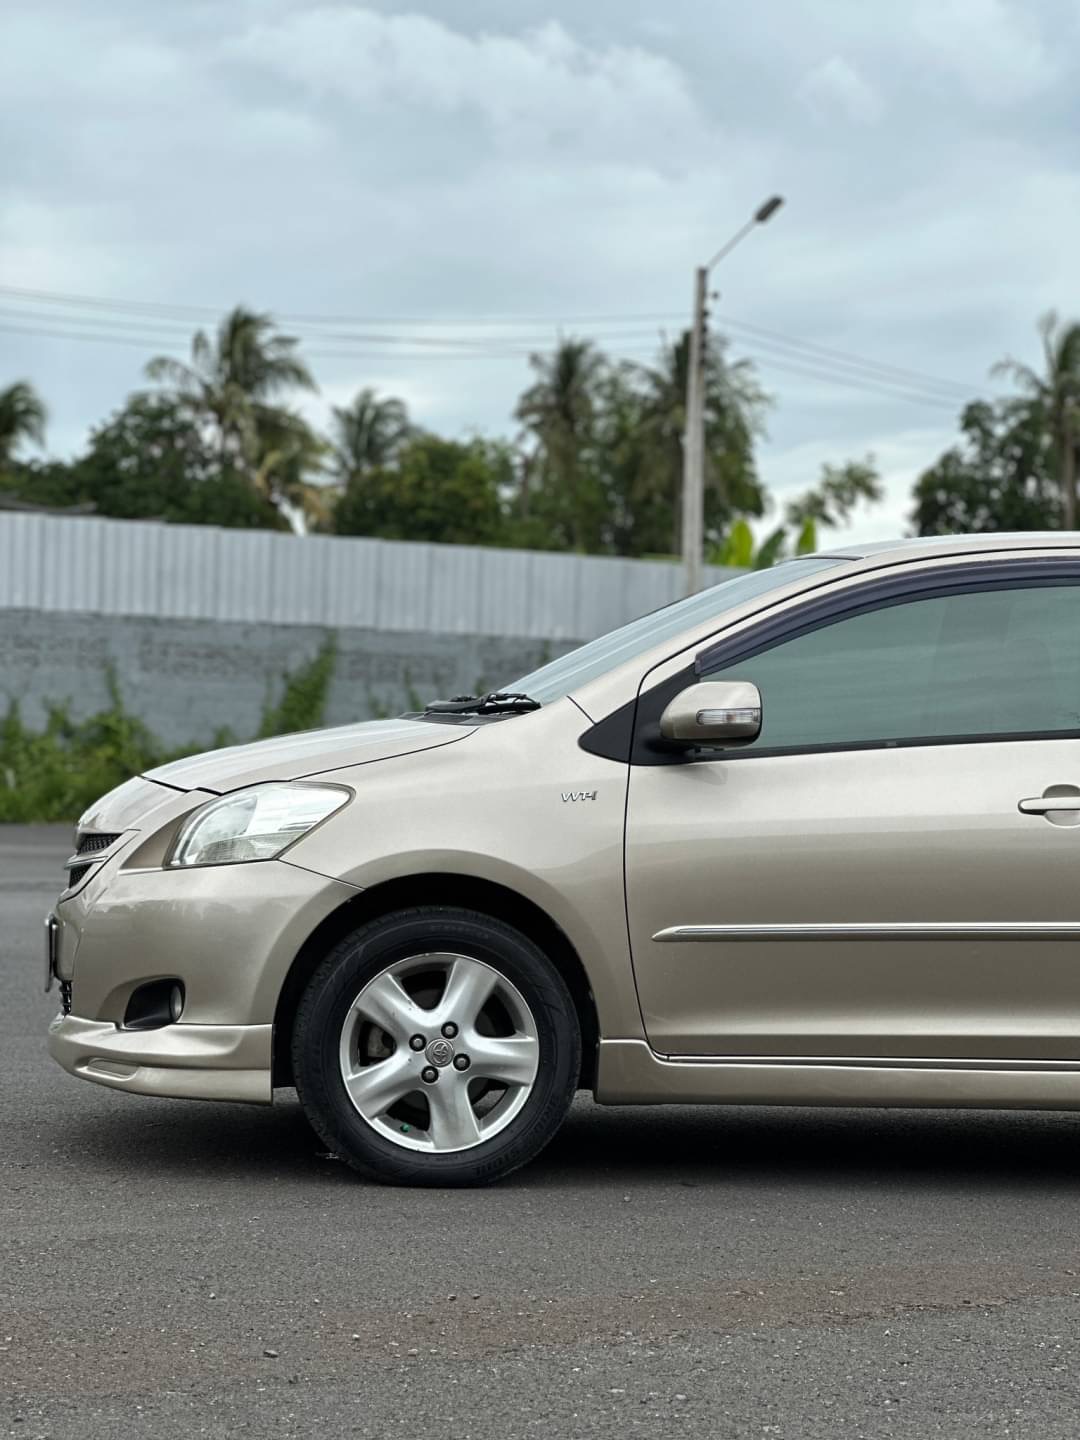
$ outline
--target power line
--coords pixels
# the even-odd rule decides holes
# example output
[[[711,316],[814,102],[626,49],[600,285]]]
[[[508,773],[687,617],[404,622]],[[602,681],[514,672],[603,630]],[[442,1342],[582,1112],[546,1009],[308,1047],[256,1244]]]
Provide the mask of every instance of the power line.
[[[837,384],[894,399],[899,399],[956,412],[956,403],[943,398],[823,369],[786,362],[771,355],[750,356],[764,368],[780,369],[797,376],[829,384]],[[142,337],[125,334],[35,327],[31,328],[0,322],[0,332],[37,338],[81,341],[90,343],[133,346],[145,352],[153,348],[176,351],[187,348],[179,345],[177,336]],[[534,351],[527,349],[505,349],[459,353],[445,352],[368,351],[323,349],[314,348],[307,352],[314,358],[384,363],[389,360],[476,359],[491,361],[530,358]],[[613,358],[627,359],[643,365],[653,358],[636,351],[613,353]]]
[[[220,315],[220,308],[174,302],[154,302],[127,300],[0,285],[0,293],[11,298],[29,300],[49,304],[75,305],[85,308],[164,314],[185,314],[191,316],[203,314]]]
[[[385,345],[392,347],[404,345],[427,349],[470,350],[485,349],[505,344],[514,346],[549,345],[552,341],[552,333],[532,334],[488,335],[484,337],[399,335],[386,333],[330,332],[314,331],[299,337],[306,345],[309,339],[317,343]],[[168,319],[134,319],[97,315],[53,314],[22,307],[0,306],[0,317],[22,321],[43,321],[47,325],[106,325],[112,329],[160,334],[164,331],[178,330],[186,337],[191,334],[190,322]],[[588,338],[599,341],[631,341],[650,338],[660,341],[660,331],[639,329],[614,332],[595,332]]]
[[[141,320],[95,314],[89,316],[43,312],[23,307],[0,306],[0,317],[27,322],[44,322],[46,326],[59,324],[90,325],[105,325],[112,329],[159,334],[177,331],[186,343],[191,335],[190,321],[171,320],[166,318]]]
[[[939,378],[925,372],[876,361],[855,354],[822,346],[814,342],[798,340],[749,322],[740,321],[724,313],[721,317],[724,327],[736,331],[745,331],[762,342],[790,349],[797,349],[843,365],[872,369],[901,380],[912,380],[960,393],[963,398],[970,398],[973,387],[955,381]]]
[[[861,364],[848,359],[830,359],[817,348],[802,352],[794,342],[784,343],[755,337],[742,356],[759,365],[819,376],[827,376],[840,381],[847,379],[859,382],[861,388],[878,387],[885,393],[902,393],[904,398],[928,398],[954,409],[970,400],[975,388],[958,386],[949,389],[933,378],[922,378],[918,372],[866,362]]]
[[[790,352],[789,346],[776,354],[767,349],[748,356],[764,369],[780,370],[799,377],[955,412],[960,400],[919,382],[852,370],[848,361],[843,368],[836,362]],[[392,342],[392,349],[325,348],[318,343],[306,352],[313,358],[385,363],[392,360],[473,359],[492,361],[529,359],[536,351],[506,337],[506,344],[497,345],[498,337],[463,348],[415,348],[424,337],[353,336],[348,338],[368,344],[381,339]],[[0,321],[0,331],[29,337],[132,346],[143,350],[158,349],[175,351],[187,349],[176,333],[163,333],[163,327],[152,323],[100,319],[99,324],[139,329],[139,334],[117,333],[115,329],[75,330],[39,325],[26,326]],[[635,351],[609,351],[613,358],[648,364],[655,356]],[[58,316],[60,324],[91,324],[85,317]],[[326,334],[317,338],[332,347],[347,338]],[[0,309],[0,315],[34,317],[31,312]],[[768,347],[771,342],[758,340],[757,344]]]
[[[470,337],[450,336],[396,336],[384,333],[344,332],[318,334],[312,337],[315,341],[373,343],[395,346],[403,344],[432,348],[459,348],[465,350],[488,347],[501,341],[521,345],[544,345],[552,343],[551,332],[539,335],[514,334],[505,336]],[[629,340],[649,338],[661,339],[658,331],[626,330],[618,332],[594,332],[587,337],[590,341]]]
[[[59,339],[134,346],[145,351],[158,347],[175,351],[186,350],[187,346],[180,344],[179,337],[171,335],[139,336],[79,330],[73,331],[53,328],[25,327],[1,322],[0,332],[24,335],[33,338]],[[528,358],[534,351],[527,349],[504,349],[483,351],[451,352],[406,352],[387,350],[368,351],[311,349],[307,352],[315,358],[335,358],[385,361],[402,358],[419,360],[438,359],[485,359]]]
[[[630,330],[629,326],[667,322],[682,326],[682,318],[657,313],[650,315],[617,315],[568,317],[492,315],[432,318],[375,316],[359,317],[321,315],[282,314],[279,318],[286,323],[332,327],[298,337],[338,345],[383,345],[394,347],[392,353],[404,359],[409,352],[399,348],[406,343],[430,351],[471,351],[495,358],[494,345],[518,346],[551,344],[550,330],[539,336],[521,334],[400,336],[383,333],[342,333],[340,326],[354,324],[425,326],[437,330],[455,324],[471,328],[529,323],[557,328],[570,325],[612,324],[624,327],[611,333],[590,335],[589,339],[619,341],[662,336],[658,330]],[[725,328],[753,336],[757,345],[802,363],[827,364],[831,373],[884,381],[955,402],[969,398],[977,387],[796,338],[725,314],[720,317]],[[220,308],[171,302],[126,300],[0,285],[0,296],[64,307],[87,307],[103,313],[89,317],[69,314],[41,316],[30,310],[5,311],[9,318],[46,319],[49,324],[84,325],[104,322],[128,330],[169,330],[190,325],[193,316],[220,316]],[[322,352],[323,358],[349,358],[344,351]],[[133,314],[146,317],[140,320],[119,317]]]
[[[24,335],[33,338],[41,338],[89,341],[110,344],[125,344],[137,347],[145,351],[150,347],[151,341],[134,336],[59,330],[55,329],[29,328],[0,322],[0,332]],[[180,346],[177,337],[160,337],[153,342],[163,347],[186,348]]]
[[[955,415],[961,402],[955,399],[947,399],[943,396],[890,387],[884,384],[838,372],[828,372],[779,360],[770,354],[753,357],[764,369],[770,367],[806,378],[815,379],[897,399],[901,399],[945,410]]]
[[[804,378],[861,390],[868,393],[948,410],[955,415],[959,401],[931,393],[921,393],[913,387],[904,388],[895,383],[851,376],[845,372],[818,368],[811,364],[803,365],[778,358],[772,354],[750,351],[746,357],[764,370],[776,369]],[[642,357],[636,352],[610,352],[613,358],[626,360],[640,364],[646,364],[649,357]]]
[[[669,312],[560,316],[490,312],[482,314],[434,315],[425,316],[351,315],[275,311],[273,316],[279,322],[335,326],[342,325],[393,324],[435,327],[450,324],[485,325],[534,324],[557,326],[584,324],[605,324],[678,323],[679,317]],[[125,300],[0,285],[0,295],[42,303],[163,316],[200,316],[220,317],[228,307],[136,300]]]

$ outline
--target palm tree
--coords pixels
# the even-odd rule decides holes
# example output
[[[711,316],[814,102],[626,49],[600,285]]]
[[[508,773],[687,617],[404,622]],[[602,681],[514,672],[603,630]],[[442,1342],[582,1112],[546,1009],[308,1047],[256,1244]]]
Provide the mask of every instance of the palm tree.
[[[224,317],[213,340],[201,329],[193,336],[190,364],[162,355],[151,360],[145,370],[150,379],[169,384],[215,425],[221,455],[251,474],[260,461],[261,430],[274,421],[274,401],[286,390],[297,388],[312,390],[317,388],[309,370],[296,353],[297,339],[275,332],[273,317],[237,306]]]
[[[1040,419],[1052,449],[1061,492],[1064,529],[1075,530],[1077,517],[1077,448],[1080,443],[1080,323],[1062,324],[1054,311],[1041,316],[1038,326],[1043,348],[1044,374],[1010,357],[995,365],[990,373],[1008,377],[1018,384],[1025,394],[1015,402],[1018,412],[1032,413]]]
[[[326,482],[325,477],[324,463],[330,448],[327,442],[314,431],[301,416],[284,409],[264,410],[260,430],[260,446],[258,463],[249,478],[254,489],[286,518],[295,533],[305,534],[314,529],[327,529],[339,488]]]
[[[47,413],[43,402],[28,382],[19,381],[0,391],[0,467],[5,466],[12,458],[15,450],[22,442],[29,441],[43,447]]]
[[[520,398],[516,416],[538,435],[554,444],[568,439],[580,442],[587,432],[595,410],[595,387],[603,367],[603,358],[590,340],[561,339],[551,355],[533,354],[528,361],[538,378]]]
[[[595,548],[598,526],[603,524],[602,504],[598,506],[599,487],[593,461],[599,387],[607,364],[590,340],[562,339],[550,355],[532,354],[529,363],[537,378],[520,398],[514,414],[534,439],[535,450],[525,463],[522,509],[527,510],[529,502],[528,487],[534,474],[540,476],[551,521],[567,544],[576,551]]]
[[[332,408],[333,466],[340,479],[345,482],[385,466],[394,460],[412,429],[404,402],[394,397],[379,399],[374,388],[365,388],[360,390],[348,406]]]

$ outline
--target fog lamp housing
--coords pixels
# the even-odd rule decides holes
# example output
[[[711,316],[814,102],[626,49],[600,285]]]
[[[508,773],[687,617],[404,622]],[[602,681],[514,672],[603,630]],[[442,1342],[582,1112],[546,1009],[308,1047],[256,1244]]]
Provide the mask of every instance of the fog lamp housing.
[[[137,987],[128,999],[123,1022],[125,1029],[144,1030],[161,1028],[179,1020],[183,1012],[186,998],[185,988],[182,982],[172,977],[147,982]]]

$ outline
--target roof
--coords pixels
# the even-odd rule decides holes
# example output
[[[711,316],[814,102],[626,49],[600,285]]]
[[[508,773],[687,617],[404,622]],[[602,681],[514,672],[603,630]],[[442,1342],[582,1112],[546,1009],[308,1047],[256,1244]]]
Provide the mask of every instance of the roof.
[[[998,551],[1006,549],[1041,549],[1066,547],[1073,548],[1080,547],[1080,531],[1031,531],[911,537],[829,549],[818,552],[825,558],[856,560],[873,557],[921,558],[938,554],[954,554],[960,551]]]
[[[16,495],[5,493],[0,495],[0,510],[17,512],[63,516],[78,516],[96,514],[96,505],[92,502],[84,502],[69,506],[51,506],[25,500]]]

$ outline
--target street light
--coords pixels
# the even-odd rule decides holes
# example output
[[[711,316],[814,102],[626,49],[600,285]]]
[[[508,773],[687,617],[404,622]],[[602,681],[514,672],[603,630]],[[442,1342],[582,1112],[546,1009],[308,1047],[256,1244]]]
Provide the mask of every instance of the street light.
[[[704,530],[704,485],[705,463],[704,402],[705,380],[705,328],[708,276],[713,267],[726,256],[758,225],[766,223],[783,205],[783,197],[776,195],[765,201],[727,243],[720,248],[705,265],[695,270],[693,317],[690,340],[686,406],[686,429],[684,439],[682,542],[686,592],[690,596],[702,588]]]

